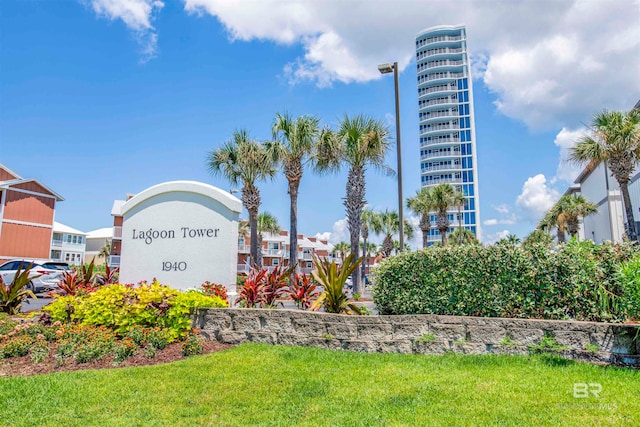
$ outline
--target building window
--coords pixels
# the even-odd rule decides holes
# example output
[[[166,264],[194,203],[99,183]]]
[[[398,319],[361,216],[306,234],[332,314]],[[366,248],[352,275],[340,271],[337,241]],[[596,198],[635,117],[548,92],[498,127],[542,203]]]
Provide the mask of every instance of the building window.
[[[306,268],[311,269],[313,266],[312,262],[307,262],[306,264]]]
[[[278,266],[279,264],[279,259],[275,258],[273,259],[272,260],[272,266]]]
[[[67,235],[67,243],[71,243],[72,241],[72,237],[71,235]]]

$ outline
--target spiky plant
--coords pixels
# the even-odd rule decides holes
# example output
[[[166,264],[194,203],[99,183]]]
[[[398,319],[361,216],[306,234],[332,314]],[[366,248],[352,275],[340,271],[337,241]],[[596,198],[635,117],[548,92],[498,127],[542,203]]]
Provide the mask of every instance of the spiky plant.
[[[257,182],[273,177],[276,171],[273,159],[268,153],[264,146],[252,139],[246,130],[238,130],[233,133],[231,140],[225,143],[219,148],[209,153],[207,159],[207,165],[210,172],[215,175],[220,175],[227,179],[234,186],[242,185],[242,203],[249,213],[250,235],[250,255],[253,262],[257,262],[258,256],[258,233],[257,229],[258,211],[261,202],[260,192],[256,185]]]
[[[347,278],[355,271],[362,260],[362,257],[354,261],[354,254],[350,253],[341,266],[332,261],[325,259],[321,259],[314,255],[313,258],[315,269],[312,273],[313,277],[324,289],[318,298],[311,306],[311,310],[317,310],[323,307],[325,312],[343,314],[361,314],[360,308],[356,305],[351,303],[344,288]]]
[[[31,280],[41,276],[39,275],[30,277],[31,268],[31,264],[22,269],[22,264],[18,268],[11,283],[6,284],[0,274],[0,311],[12,315],[19,314],[21,311],[22,303],[28,298],[38,299],[35,295],[28,287]]]
[[[345,115],[335,131],[326,130],[321,133],[318,149],[318,168],[322,170],[338,170],[343,164],[349,167],[344,204],[347,216],[347,221],[350,237],[351,252],[357,258],[359,251],[359,238],[361,230],[362,212],[366,203],[365,196],[365,172],[368,166],[393,173],[384,163],[385,158],[390,146],[389,129],[383,122],[364,115],[358,115],[351,117]],[[362,286],[359,275],[355,271],[352,278],[355,292],[362,293]]]
[[[297,202],[300,184],[304,171],[305,165],[311,162],[314,169],[318,159],[314,155],[319,134],[319,118],[312,116],[301,116],[295,119],[287,113],[282,114],[277,113],[272,128],[274,142],[267,143],[268,150],[272,157],[277,163],[282,165],[284,174],[288,182],[288,191],[290,198],[290,226],[289,241],[290,259],[292,263],[297,259],[298,246],[297,235]]]
[[[428,234],[431,227],[430,214],[433,210],[433,204],[431,192],[431,187],[423,187],[417,191],[415,196],[407,199],[407,207],[416,214],[420,216],[420,220],[419,225],[422,232],[422,240],[423,248],[428,248]]]
[[[570,160],[580,164],[590,163],[597,164],[604,162],[609,168],[620,187],[624,204],[629,240],[637,240],[637,232],[633,215],[633,210],[628,187],[631,176],[636,166],[640,161],[640,111],[634,109],[627,113],[615,111],[604,111],[595,115],[591,122],[589,133],[582,136],[570,150]]]
[[[290,283],[290,287],[287,293],[299,309],[305,310],[309,309],[320,293],[317,289],[317,286],[310,280],[309,275],[303,274],[294,274]]]

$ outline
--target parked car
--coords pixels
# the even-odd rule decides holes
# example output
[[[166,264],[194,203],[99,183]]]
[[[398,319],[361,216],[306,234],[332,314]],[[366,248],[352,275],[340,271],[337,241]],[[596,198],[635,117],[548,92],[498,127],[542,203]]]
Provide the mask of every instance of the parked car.
[[[5,283],[11,283],[19,269],[22,271],[30,266],[31,268],[29,276],[31,280],[28,285],[29,289],[34,292],[39,292],[58,289],[58,285],[62,278],[66,267],[68,270],[68,264],[55,261],[40,261],[20,259],[14,259],[0,265],[0,274]]]

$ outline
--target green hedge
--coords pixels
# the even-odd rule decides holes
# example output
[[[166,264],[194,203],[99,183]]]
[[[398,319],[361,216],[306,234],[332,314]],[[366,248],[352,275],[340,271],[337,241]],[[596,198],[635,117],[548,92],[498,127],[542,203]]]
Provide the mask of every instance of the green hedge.
[[[622,321],[627,316],[626,306],[622,300],[624,292],[619,275],[620,263],[630,260],[638,250],[630,244],[610,244],[596,245],[589,241],[572,241],[553,250],[537,245],[525,249],[508,244],[498,244],[485,247],[473,245],[429,249],[400,255],[386,260],[375,270],[373,299],[381,314],[436,314],[502,317],[586,320],[599,321]]]

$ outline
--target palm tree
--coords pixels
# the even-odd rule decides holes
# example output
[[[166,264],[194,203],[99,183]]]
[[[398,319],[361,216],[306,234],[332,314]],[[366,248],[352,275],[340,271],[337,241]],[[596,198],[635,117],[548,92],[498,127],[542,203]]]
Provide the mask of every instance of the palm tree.
[[[259,214],[257,223],[258,237],[258,246],[259,248],[258,253],[257,264],[258,268],[262,268],[262,245],[263,237],[264,233],[277,234],[279,233],[280,229],[277,218],[270,213],[265,211]]]
[[[560,210],[560,205],[556,204],[548,211],[538,225],[538,229],[544,231],[549,231],[555,228],[557,237],[558,243],[564,243],[566,239],[565,238],[567,226],[566,215]]]
[[[337,254],[340,255],[340,258],[342,262],[350,252],[350,244],[346,242],[342,241],[334,245],[334,247],[332,251],[333,254]]]
[[[433,211],[433,204],[431,192],[431,187],[423,187],[417,191],[415,196],[407,199],[407,207],[415,213],[415,214],[420,216],[420,220],[419,224],[422,232],[423,248],[428,248],[428,234],[431,227],[430,216],[430,212]]]
[[[376,214],[372,209],[364,208],[361,215],[361,233],[363,240],[363,252],[365,255],[364,261],[361,265],[361,277],[365,278],[366,272],[366,268],[368,261],[367,249],[368,247],[367,242],[369,234],[369,229],[373,221]]]
[[[219,149],[209,152],[207,160],[207,165],[210,172],[215,175],[223,175],[231,184],[236,186],[242,184],[242,203],[249,213],[250,235],[250,255],[254,263],[258,261],[258,235],[257,231],[258,211],[261,202],[260,193],[255,183],[273,177],[276,172],[274,162],[263,145],[250,138],[247,130],[236,130],[233,134],[231,140],[225,143]]]
[[[433,208],[436,213],[437,218],[436,223],[437,228],[440,232],[442,245],[446,247],[447,237],[447,231],[450,225],[450,222],[448,216],[448,211],[451,207],[458,206],[460,198],[460,194],[451,184],[443,183],[431,188],[432,196]]]
[[[393,235],[399,232],[400,224],[398,212],[386,210],[379,213],[375,216],[371,225],[373,230],[377,234],[383,234],[384,236],[382,247],[382,251],[385,257],[389,257],[394,248],[394,244]],[[404,233],[408,240],[413,239],[413,228],[409,222],[405,220],[404,223]]]
[[[455,245],[476,244],[480,244],[476,237],[474,233],[470,230],[462,227],[458,227],[451,232],[448,236],[448,240],[450,244]]]
[[[105,241],[105,245],[101,247],[100,252],[99,250],[98,257],[100,258],[104,258],[106,264],[110,263],[109,262],[111,251],[111,245],[109,241]]]
[[[634,109],[627,113],[614,111],[610,112],[606,110],[597,114],[592,120],[590,131],[591,135],[585,135],[579,139],[574,147],[570,149],[570,160],[580,164],[591,162],[598,164],[603,161],[608,166],[620,187],[623,199],[627,224],[629,240],[637,240],[637,231],[635,225],[632,206],[629,194],[628,185],[635,166],[640,162],[640,111]]]
[[[578,233],[579,227],[579,219],[597,213],[598,209],[597,205],[592,203],[582,195],[573,194],[564,196],[560,199],[563,204],[563,212],[566,214],[567,230],[571,237],[575,237]]]
[[[302,116],[294,119],[288,113],[283,114],[277,113],[272,128],[274,142],[267,143],[268,150],[275,161],[283,166],[284,174],[288,182],[288,191],[290,198],[290,239],[289,246],[291,263],[296,259],[298,249],[297,244],[297,202],[300,182],[303,175],[305,164],[315,159],[314,154],[319,133],[319,119],[313,116]]]
[[[541,222],[539,228],[544,229],[557,228],[558,232],[558,242],[564,242],[564,236],[566,230],[571,237],[575,237],[579,229],[579,218],[597,213],[597,206],[587,200],[584,196],[575,194],[562,196],[556,203],[547,213]]]
[[[371,165],[375,168],[390,171],[384,164],[384,160],[390,145],[388,127],[381,121],[362,115],[357,115],[352,118],[345,116],[339,123],[337,131],[323,130],[318,147],[318,169],[323,170],[338,170],[343,164],[349,166],[349,170],[344,203],[347,215],[347,220],[350,236],[351,252],[355,259],[359,259],[359,238],[361,230],[361,219],[362,211],[365,205],[365,173],[367,166]],[[355,292],[361,293],[362,289],[358,273],[354,271],[352,279]]]

